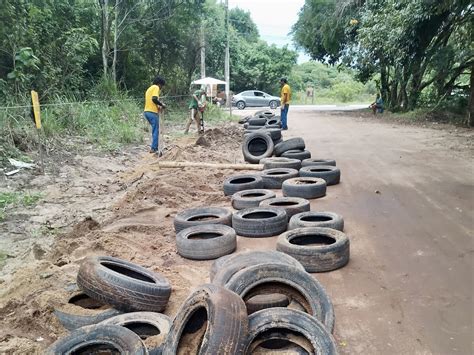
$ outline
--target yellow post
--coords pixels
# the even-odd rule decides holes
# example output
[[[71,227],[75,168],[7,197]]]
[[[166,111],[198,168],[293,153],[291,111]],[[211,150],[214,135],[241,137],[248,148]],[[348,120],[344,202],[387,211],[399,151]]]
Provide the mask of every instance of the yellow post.
[[[33,112],[35,123],[37,129],[38,137],[39,148],[40,158],[41,168],[41,172],[44,173],[44,166],[43,151],[41,141],[41,136],[40,131],[42,127],[41,121],[40,108],[38,93],[32,89],[31,93]]]

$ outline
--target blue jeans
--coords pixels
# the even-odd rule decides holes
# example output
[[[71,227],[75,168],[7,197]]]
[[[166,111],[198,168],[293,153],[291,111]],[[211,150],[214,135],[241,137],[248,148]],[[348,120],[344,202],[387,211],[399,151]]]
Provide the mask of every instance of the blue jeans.
[[[159,126],[159,116],[158,114],[153,112],[145,111],[144,116],[150,124],[152,128],[152,140],[151,149],[157,152],[158,148]]]
[[[283,107],[285,108],[281,110],[281,122],[283,130],[288,128],[287,123],[287,117],[289,109],[289,105],[287,104]]]

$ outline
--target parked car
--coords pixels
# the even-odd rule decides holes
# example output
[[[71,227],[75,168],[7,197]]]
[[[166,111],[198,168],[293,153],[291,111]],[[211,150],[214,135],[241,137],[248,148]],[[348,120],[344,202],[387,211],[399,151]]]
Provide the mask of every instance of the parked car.
[[[280,98],[275,96],[270,95],[264,92],[255,90],[248,90],[233,96],[232,100],[232,104],[238,108],[242,110],[246,107],[263,107],[268,106],[273,109],[276,109],[280,104]]]

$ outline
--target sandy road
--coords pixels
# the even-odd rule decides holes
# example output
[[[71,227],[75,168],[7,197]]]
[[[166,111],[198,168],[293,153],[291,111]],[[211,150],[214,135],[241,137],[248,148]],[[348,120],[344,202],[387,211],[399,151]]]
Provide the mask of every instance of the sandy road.
[[[348,266],[340,270],[316,275],[326,288],[334,303],[336,316],[336,335],[342,354],[471,354],[473,350],[473,235],[474,173],[472,155],[447,148],[449,139],[442,131],[424,128],[391,124],[322,112],[294,109],[289,114],[289,130],[284,138],[301,135],[315,158],[335,158],[342,173],[341,184],[329,187],[326,198],[311,201],[312,209],[338,212],[345,217],[346,232],[351,238],[351,259]],[[272,247],[273,241],[269,240],[265,243],[242,240],[242,245],[263,248]]]

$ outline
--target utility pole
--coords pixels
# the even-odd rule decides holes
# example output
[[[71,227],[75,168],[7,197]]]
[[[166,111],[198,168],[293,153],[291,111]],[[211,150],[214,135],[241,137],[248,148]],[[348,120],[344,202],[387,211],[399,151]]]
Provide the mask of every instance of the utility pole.
[[[229,46],[230,46],[229,23],[229,22],[228,0],[225,0],[225,5],[226,27],[226,33],[227,39],[225,55],[225,72],[226,90],[225,95],[226,93],[226,102],[229,107],[230,111],[230,114],[232,114],[232,103],[230,99],[230,51]]]
[[[205,78],[206,76],[205,56],[205,36],[204,21],[205,20],[201,19],[201,31],[200,35],[201,59],[201,78]]]

